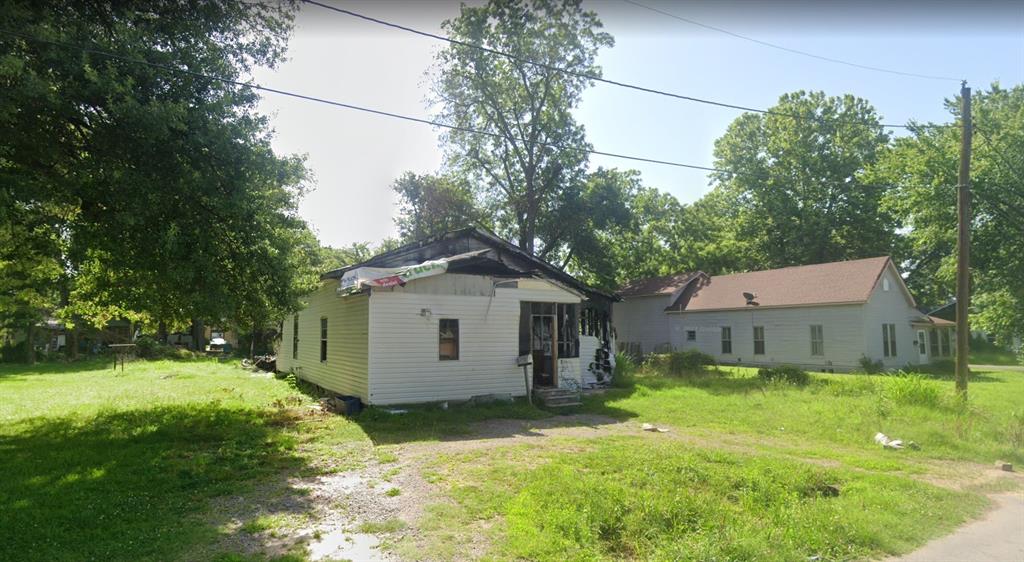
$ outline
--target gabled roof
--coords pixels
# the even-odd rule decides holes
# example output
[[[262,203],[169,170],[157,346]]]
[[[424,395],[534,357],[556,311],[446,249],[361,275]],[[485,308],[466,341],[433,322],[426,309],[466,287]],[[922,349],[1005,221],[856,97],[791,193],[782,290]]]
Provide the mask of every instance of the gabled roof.
[[[700,272],[686,272],[667,276],[643,278],[631,281],[622,286],[617,293],[622,297],[627,298],[661,295],[671,295],[686,286]]]
[[[888,256],[785,268],[700,278],[684,309],[688,312],[695,311],[741,309],[750,309],[754,305],[749,305],[743,293],[753,293],[758,307],[784,307],[863,303],[868,300],[875,285],[887,267],[892,264]]]
[[[383,253],[363,262],[326,272],[321,276],[321,280],[340,279],[348,271],[361,267],[398,267],[417,264],[430,260],[459,256],[466,258],[459,260],[458,266],[452,265],[447,271],[454,273],[459,272],[510,276],[529,275],[547,278],[577,291],[591,298],[599,298],[607,300],[619,300],[616,296],[585,284],[566,272],[487,231],[477,227],[468,227],[413,242]]]

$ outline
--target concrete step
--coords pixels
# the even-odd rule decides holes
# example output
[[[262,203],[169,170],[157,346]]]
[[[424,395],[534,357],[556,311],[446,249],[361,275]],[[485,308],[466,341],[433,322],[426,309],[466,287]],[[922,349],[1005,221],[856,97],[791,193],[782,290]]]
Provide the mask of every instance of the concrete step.
[[[547,407],[565,407],[581,405],[580,396],[578,392],[572,389],[554,388],[541,388],[533,390],[534,397],[543,405]]]

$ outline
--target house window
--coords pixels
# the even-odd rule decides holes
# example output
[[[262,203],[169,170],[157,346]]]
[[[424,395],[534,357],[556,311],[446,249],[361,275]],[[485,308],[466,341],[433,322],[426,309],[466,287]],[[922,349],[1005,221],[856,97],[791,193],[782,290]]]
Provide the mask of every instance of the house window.
[[[950,343],[949,330],[945,329],[941,329],[940,334],[940,349],[942,356],[947,357],[951,355]]]
[[[753,329],[754,355],[765,355],[764,326],[754,326]]]
[[[459,324],[457,319],[439,319],[439,360],[459,360]]]
[[[732,350],[731,327],[721,327],[721,349],[722,354],[731,354]]]
[[[824,356],[824,350],[823,325],[810,325],[811,353],[812,356]]]
[[[897,357],[896,335],[895,324],[889,324],[882,324],[883,348],[884,357]]]
[[[882,283],[883,292],[884,291],[889,291],[890,289],[890,283],[888,278],[883,278]]]
[[[689,341],[696,341],[696,330],[687,330],[686,333],[686,340]]]
[[[320,319],[320,362],[327,362],[327,342],[328,324],[328,320],[325,316]]]
[[[298,359],[298,352],[299,340],[298,336],[299,326],[299,318],[298,314],[293,316],[292,351],[292,355],[293,359]]]
[[[930,328],[929,331],[929,341],[930,353],[932,357],[938,357],[940,354],[939,347],[938,334],[936,328]]]

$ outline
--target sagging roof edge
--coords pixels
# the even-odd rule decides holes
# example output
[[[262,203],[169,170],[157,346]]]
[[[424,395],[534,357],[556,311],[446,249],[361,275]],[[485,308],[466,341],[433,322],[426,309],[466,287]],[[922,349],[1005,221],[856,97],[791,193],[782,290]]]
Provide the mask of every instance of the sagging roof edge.
[[[482,242],[499,247],[501,251],[505,251],[516,255],[538,266],[546,275],[579,291],[588,296],[596,295],[612,301],[622,300],[616,293],[607,292],[588,285],[549,263],[527,252],[519,247],[480,227],[467,227],[412,242],[380,254],[362,262],[326,272],[321,275],[321,280],[340,279],[346,272],[359,267],[372,267],[385,260],[392,255],[437,243],[445,240],[456,239],[463,236],[471,236]]]

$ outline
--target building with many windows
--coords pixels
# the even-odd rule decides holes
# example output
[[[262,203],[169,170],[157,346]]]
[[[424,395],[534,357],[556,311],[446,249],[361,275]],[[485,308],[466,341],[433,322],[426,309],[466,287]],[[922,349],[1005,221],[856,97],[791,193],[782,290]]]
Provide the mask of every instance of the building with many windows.
[[[665,350],[698,349],[727,364],[773,365],[790,364],[810,369],[848,371],[858,367],[862,357],[880,361],[889,369],[953,356],[953,322],[921,314],[890,257],[880,257],[718,276],[696,273],[632,282],[623,289],[623,300],[613,305],[619,349],[643,353]],[[639,295],[632,287],[656,287],[658,291],[640,291]]]

